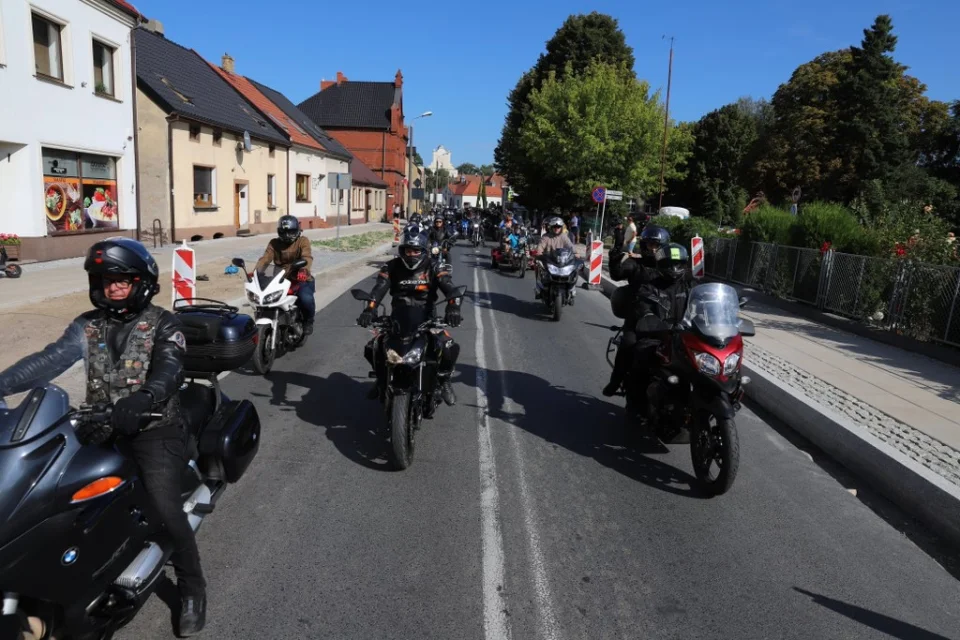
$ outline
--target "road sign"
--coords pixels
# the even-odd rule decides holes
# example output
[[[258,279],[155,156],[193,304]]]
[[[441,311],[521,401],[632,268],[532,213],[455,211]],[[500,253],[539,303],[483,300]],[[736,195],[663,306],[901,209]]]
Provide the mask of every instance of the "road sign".
[[[334,189],[351,189],[351,174],[347,173],[338,173],[332,172],[327,174],[328,180],[329,188]]]
[[[623,199],[623,191],[606,190],[606,200],[612,200],[619,201]]]
[[[423,185],[421,179],[417,178],[414,182],[414,186],[415,188],[420,189]]]
[[[412,197],[413,200],[424,200],[424,189],[420,188],[415,188],[411,190]]]
[[[593,201],[599,204],[605,201],[606,197],[606,188],[599,186],[594,189],[592,193],[592,197]]]

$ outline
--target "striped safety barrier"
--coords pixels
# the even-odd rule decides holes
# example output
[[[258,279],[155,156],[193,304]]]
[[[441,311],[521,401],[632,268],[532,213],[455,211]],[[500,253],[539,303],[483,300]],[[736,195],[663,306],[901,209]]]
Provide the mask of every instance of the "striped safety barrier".
[[[691,239],[691,256],[692,276],[697,279],[703,279],[705,274],[703,238],[696,236]]]
[[[603,258],[603,244],[601,240],[590,240],[588,287],[592,289],[601,287],[601,278]]]
[[[172,278],[173,282],[172,293],[172,306],[177,307],[177,301],[183,299],[188,300],[196,298],[196,270],[195,253],[193,249],[187,246],[185,239],[181,246],[177,247],[173,253]]]

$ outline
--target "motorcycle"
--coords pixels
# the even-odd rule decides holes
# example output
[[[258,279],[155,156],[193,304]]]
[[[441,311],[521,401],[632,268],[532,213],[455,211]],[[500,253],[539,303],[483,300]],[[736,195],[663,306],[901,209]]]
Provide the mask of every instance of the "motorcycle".
[[[255,371],[262,375],[270,371],[276,358],[302,345],[305,340],[304,325],[296,295],[300,285],[289,281],[284,268],[273,265],[271,274],[259,272],[247,277],[245,288],[247,298],[255,310],[255,320],[258,327],[257,338],[257,347],[253,354],[252,363]],[[294,262],[291,266],[293,273],[307,266],[307,260],[301,259]],[[241,258],[234,258],[232,263],[246,273],[245,261]]]
[[[0,244],[0,276],[11,278],[19,278],[22,274],[22,266],[15,264],[8,264],[8,255],[4,246]]]
[[[575,304],[575,287],[580,267],[580,260],[576,258],[573,249],[568,247],[564,247],[547,255],[545,268],[539,266],[537,287],[541,298],[547,309],[553,316],[554,321],[560,321],[563,306]]]
[[[491,250],[491,260],[492,266],[502,272],[505,268],[517,271],[520,278],[524,278],[529,264],[529,259],[526,236],[522,234],[518,236],[518,244],[517,248],[511,251],[507,252],[502,251],[500,247],[496,247]]]
[[[51,638],[107,639],[134,617],[152,594],[174,549],[144,488],[136,462],[118,451],[110,425],[110,405],[71,407],[67,393],[54,384],[34,388],[16,408],[0,407],[0,475],[5,489],[0,494],[0,588],[3,592],[4,613],[35,616],[43,620]],[[259,450],[260,422],[255,406],[248,400],[231,401],[221,392],[215,369],[250,358],[249,351],[224,351],[221,342],[218,353],[224,358],[187,360],[200,371],[188,371],[180,392],[181,410],[188,441],[181,483],[183,509],[194,532],[212,511],[228,486],[240,480]],[[177,309],[184,318],[188,347],[192,347],[189,321],[226,339],[228,333],[245,335],[244,347],[252,348],[255,328],[251,317],[236,314],[236,308],[222,306],[196,315]],[[162,416],[151,412],[141,417],[145,420]],[[223,321],[214,327],[211,318]]]
[[[471,238],[474,248],[485,246],[485,241],[483,229],[481,221],[475,219],[470,221],[470,226],[469,237]]]
[[[374,336],[365,349],[365,356],[373,368],[369,375],[376,380],[378,367],[385,368],[385,378],[379,394],[387,419],[387,431],[390,442],[390,463],[398,470],[407,469],[412,462],[415,449],[415,432],[420,429],[423,418],[432,419],[441,400],[437,376],[439,354],[432,352],[433,335],[446,335],[447,324],[430,315],[426,308],[402,307],[394,309],[393,315],[379,315],[373,320]],[[355,289],[350,292],[356,300],[367,303],[376,302],[368,292]],[[462,298],[467,286],[459,286],[448,300]]]
[[[647,385],[636,382],[644,378],[631,371],[622,387],[627,398],[628,412],[633,412],[632,407],[647,406],[649,424],[662,442],[685,442],[684,434],[688,433],[695,476],[705,491],[712,495],[721,495],[731,488],[739,467],[739,444],[735,415],[740,410],[745,386],[751,380],[742,374],[743,338],[756,335],[752,322],[738,317],[739,308],[746,304],[746,298],[738,299],[735,289],[726,284],[708,283],[695,286],[690,290],[683,319],[673,327],[660,322],[657,328],[666,337],[656,352],[657,364],[647,375]],[[619,344],[621,327],[611,327],[616,333],[608,344],[608,360]],[[661,305],[659,298],[651,297],[650,301]]]

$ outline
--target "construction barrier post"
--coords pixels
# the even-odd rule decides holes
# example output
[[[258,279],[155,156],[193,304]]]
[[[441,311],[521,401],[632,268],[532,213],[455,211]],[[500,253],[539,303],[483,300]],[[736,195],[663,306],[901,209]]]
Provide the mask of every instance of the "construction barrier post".
[[[597,290],[601,288],[601,278],[603,259],[603,245],[602,240],[595,240],[591,238],[588,248],[589,258],[589,267],[587,285],[587,289]]]
[[[195,253],[193,249],[187,246],[186,240],[182,240],[182,246],[176,247],[173,253],[172,298],[172,306],[176,308],[178,300],[196,298],[196,268]]]
[[[703,239],[698,235],[691,239],[691,256],[692,276],[696,279],[703,279],[705,274],[704,251]]]
[[[400,241],[400,230],[399,221],[394,217],[393,224],[394,230],[394,234],[393,245],[395,246],[399,245]]]

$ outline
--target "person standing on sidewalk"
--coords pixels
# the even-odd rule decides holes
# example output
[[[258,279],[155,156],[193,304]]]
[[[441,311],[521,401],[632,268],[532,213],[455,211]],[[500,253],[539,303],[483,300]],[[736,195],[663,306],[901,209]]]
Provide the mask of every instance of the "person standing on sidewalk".
[[[401,209],[399,205],[400,204],[395,204],[393,208],[393,218],[396,219],[400,219]]]
[[[572,241],[575,246],[578,243],[579,237],[579,218],[575,212],[571,214],[569,221],[569,227]]]
[[[627,253],[634,253],[638,236],[636,224],[633,215],[627,215],[627,225],[624,237],[623,249]]]

